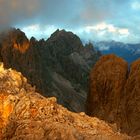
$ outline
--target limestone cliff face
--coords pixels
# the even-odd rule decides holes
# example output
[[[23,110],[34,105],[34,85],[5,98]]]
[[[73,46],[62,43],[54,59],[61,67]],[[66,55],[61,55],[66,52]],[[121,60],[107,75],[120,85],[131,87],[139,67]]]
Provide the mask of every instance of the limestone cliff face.
[[[80,139],[88,140],[102,139],[103,140],[126,140],[132,138],[125,135],[123,135],[118,132],[115,127],[113,127],[105,122],[98,119],[89,117],[83,113],[73,113],[69,111],[57,103],[56,98],[52,97],[53,98],[46,98],[37,93],[31,85],[27,83],[27,79],[21,75],[21,73],[15,71],[10,69],[4,69],[2,64],[0,64],[0,139],[5,140],[13,140],[17,139],[18,140],[20,139],[27,140],[82,140]]]
[[[50,38],[46,41],[42,39],[42,40],[38,41],[32,37],[29,41],[25,34],[18,29],[12,29],[8,31],[0,35],[0,60],[4,62],[4,66],[7,68],[12,68],[17,70],[21,72],[25,76],[26,76],[30,83],[31,84],[36,86],[37,91],[41,92],[44,96],[53,96],[57,97],[59,103],[63,105],[69,109],[75,111],[84,111],[87,92],[88,76],[90,68],[94,65],[99,57],[100,53],[92,48],[94,47],[89,44],[85,48],[79,38],[71,32],[67,32],[64,30],[58,30],[52,34]]]
[[[123,89],[126,81],[127,75],[127,62],[126,62],[122,59],[114,55],[106,55],[108,56],[103,56],[95,65],[95,66],[92,70],[90,76],[90,90],[87,101],[88,107],[86,108],[88,108],[87,112],[88,114],[97,116],[102,119],[104,119],[110,122],[116,122],[117,118],[118,118],[119,106],[120,100],[123,93],[122,92]]]
[[[124,95],[122,105],[123,103],[122,109],[125,113],[125,118],[124,116],[122,122],[122,127],[123,131],[124,131],[130,134],[131,135],[140,135],[140,59],[137,60],[131,64],[130,69],[129,77],[128,78],[125,87],[124,91]]]
[[[90,89],[87,101],[87,114],[91,115],[92,116],[96,116],[111,123],[116,123],[118,128],[119,129],[123,132],[125,132],[129,134],[130,135],[140,135],[140,88],[139,90],[140,84],[140,76],[139,78],[140,70],[140,60],[138,60],[132,64],[130,68],[130,72],[128,72],[128,67],[126,62],[122,59],[114,55],[108,55],[101,57],[101,59],[96,63],[94,68],[92,70],[90,76]]]

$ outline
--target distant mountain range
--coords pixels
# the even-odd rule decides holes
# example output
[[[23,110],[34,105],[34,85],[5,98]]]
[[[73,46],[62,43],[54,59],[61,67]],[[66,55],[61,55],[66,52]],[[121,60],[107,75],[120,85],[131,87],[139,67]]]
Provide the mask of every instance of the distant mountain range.
[[[95,48],[99,49],[102,53],[103,54],[108,54],[112,53],[117,55],[123,58],[129,63],[130,63],[139,58],[140,58],[140,43],[138,44],[126,44],[121,42],[111,41],[102,41],[100,42],[95,42],[93,43],[95,47]]]

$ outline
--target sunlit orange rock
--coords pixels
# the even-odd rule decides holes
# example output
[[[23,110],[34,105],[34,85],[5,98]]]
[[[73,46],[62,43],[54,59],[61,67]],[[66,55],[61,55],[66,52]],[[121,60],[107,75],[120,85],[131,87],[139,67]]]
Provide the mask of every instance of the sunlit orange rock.
[[[128,67],[126,62],[121,58],[118,57],[114,55],[108,55],[101,57],[99,61],[95,64],[95,66],[92,70],[90,76],[90,87],[87,102],[87,113],[91,116],[97,117],[110,123],[115,124],[120,131],[129,135],[139,137],[136,139],[140,139],[140,75],[140,59],[132,63],[130,67],[130,72],[128,71]]]
[[[7,49],[8,48],[12,50],[16,49],[17,50],[22,53],[25,53],[26,51],[29,47],[29,41],[23,32],[18,29],[17,30],[15,29],[11,29],[11,30],[6,32],[3,34],[2,34],[1,38],[2,36],[1,42],[2,40],[1,44],[2,43],[4,47],[3,49]]]
[[[88,116],[84,113],[74,113],[69,111],[65,108],[58,104],[56,98],[52,97],[53,98],[46,98],[37,93],[34,88],[33,88],[28,84],[23,76],[19,73],[10,69],[6,70],[0,67],[0,96],[1,100],[0,109],[0,125],[0,139],[5,140],[13,140],[17,139],[34,140],[80,140],[82,139],[87,140],[91,140],[100,139],[104,140],[108,139],[113,140],[128,140],[132,138],[126,135],[120,134],[116,127],[114,127],[94,117],[92,118]],[[11,86],[5,86],[9,84]],[[23,84],[16,84],[21,83]]]
[[[140,135],[140,59],[137,60],[131,64],[130,69],[129,77],[128,78],[125,86],[123,99],[122,102],[122,112],[124,112],[125,118],[123,115],[122,119],[122,123],[121,121],[122,126],[122,130],[134,136],[135,135]]]
[[[116,122],[119,116],[118,117],[119,109],[119,105],[121,97],[123,93],[122,91],[123,91],[124,86],[127,79],[127,62],[126,62],[121,58],[118,57],[114,55],[105,55],[107,56],[102,56],[100,59],[95,65],[91,72],[90,77],[90,90],[87,101],[87,113],[92,116],[96,116],[109,122],[114,123]]]

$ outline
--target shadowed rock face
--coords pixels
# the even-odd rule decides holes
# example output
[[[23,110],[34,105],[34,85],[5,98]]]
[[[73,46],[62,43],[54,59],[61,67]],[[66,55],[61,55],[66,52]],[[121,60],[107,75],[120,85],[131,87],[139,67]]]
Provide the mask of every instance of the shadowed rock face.
[[[90,76],[90,92],[87,101],[88,105],[87,109],[88,108],[87,112],[88,114],[97,116],[110,122],[116,122],[117,118],[118,118],[119,106],[121,95],[126,81],[127,75],[127,62],[126,62],[122,59],[113,55],[102,56],[101,58],[95,65],[95,66],[92,70]]]
[[[124,92],[122,111],[126,112],[125,113],[125,117],[123,119],[122,123],[123,133],[124,131],[132,135],[140,135],[140,59],[137,60],[131,64],[129,76],[126,83],[125,87]]]
[[[140,80],[140,76],[139,78],[140,72],[140,60],[138,60],[131,65],[130,69],[130,73],[128,75],[128,67],[126,62],[122,59],[114,55],[108,55],[101,57],[99,61],[95,64],[95,66],[92,70],[90,76],[90,90],[87,101],[87,114],[91,115],[92,116],[96,116],[111,123],[116,123],[118,128],[121,129],[122,132],[126,132],[130,135],[139,135],[140,133]]]
[[[26,140],[79,140],[83,139],[86,140],[96,140],[100,139],[105,140],[128,140],[132,138],[125,135],[120,134],[116,129],[116,128],[96,118],[89,117],[83,113],[73,113],[69,111],[60,105],[56,103],[56,98],[52,97],[53,98],[46,98],[37,93],[33,87],[27,83],[27,79],[21,75],[21,73],[15,71],[10,69],[4,69],[2,64],[0,64],[0,139],[5,140],[13,140],[17,139],[17,140],[21,139]]]
[[[29,41],[24,33],[17,29],[12,29],[6,32],[5,32],[0,35],[0,60],[4,62],[4,66],[7,68],[12,68],[17,70],[27,77],[30,83],[31,84],[36,86],[37,90],[46,96],[53,96],[57,97],[59,103],[63,105],[69,109],[75,111],[84,111],[87,92],[88,76],[90,69],[98,59],[100,55],[100,53],[94,50],[93,46],[89,44],[84,47],[81,42],[79,38],[71,32],[67,32],[64,30],[54,32],[51,36],[47,41],[42,40],[38,41],[32,37]]]

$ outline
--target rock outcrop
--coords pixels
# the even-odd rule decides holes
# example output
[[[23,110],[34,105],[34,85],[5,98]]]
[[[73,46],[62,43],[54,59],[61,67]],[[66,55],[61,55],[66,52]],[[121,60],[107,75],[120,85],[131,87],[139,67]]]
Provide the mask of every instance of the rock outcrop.
[[[52,34],[50,38],[46,41],[42,39],[43,40],[37,41],[33,36],[29,41],[26,36],[23,32],[18,29],[12,29],[5,32],[0,35],[0,59],[4,64],[5,68],[12,68],[17,70],[21,72],[25,76],[26,76],[29,81],[30,85],[35,85],[37,90],[45,96],[49,96],[49,97],[53,96],[57,97],[59,103],[63,105],[69,109],[77,112],[80,111],[84,111],[87,93],[88,77],[90,69],[93,66],[100,56],[99,52],[95,50],[91,44],[87,44],[84,48],[79,38],[71,32],[67,32],[64,30],[58,30]]]
[[[95,66],[92,70],[90,76],[90,89],[89,94],[87,100],[87,114],[98,117],[110,123],[115,123],[117,124],[117,128],[121,130],[121,131],[133,136],[140,135],[140,81],[140,76],[139,78],[140,70],[140,60],[138,60],[132,64],[130,68],[130,73],[128,70],[127,62],[126,62],[121,58],[118,57],[114,55],[107,55],[102,57],[101,57],[99,61],[95,64]]]
[[[96,118],[89,117],[83,113],[73,113],[69,111],[60,105],[58,105],[54,97],[50,98],[46,98],[37,93],[31,85],[27,83],[27,79],[21,75],[21,73],[15,71],[10,69],[4,69],[1,63],[0,66],[0,139],[5,140],[17,140],[21,139],[26,140],[82,140],[80,139],[89,140],[96,140],[100,139],[105,140],[128,140],[132,138],[125,135],[120,134],[116,129],[116,128]]]
[[[112,122],[116,122],[118,118],[119,107],[122,91],[124,87],[125,83],[127,79],[127,62],[126,62],[122,59],[113,55],[102,56],[101,58],[95,65],[95,66],[92,70],[90,76],[90,90],[87,101],[87,113],[90,115],[94,115],[102,119],[109,121],[110,123]]]
[[[129,77],[128,78],[125,86],[123,98],[122,103],[122,112],[124,112],[124,117],[122,117],[122,123],[121,121],[122,126],[122,130],[134,136],[135,135],[140,135],[140,59],[137,60],[131,64],[130,69]]]

